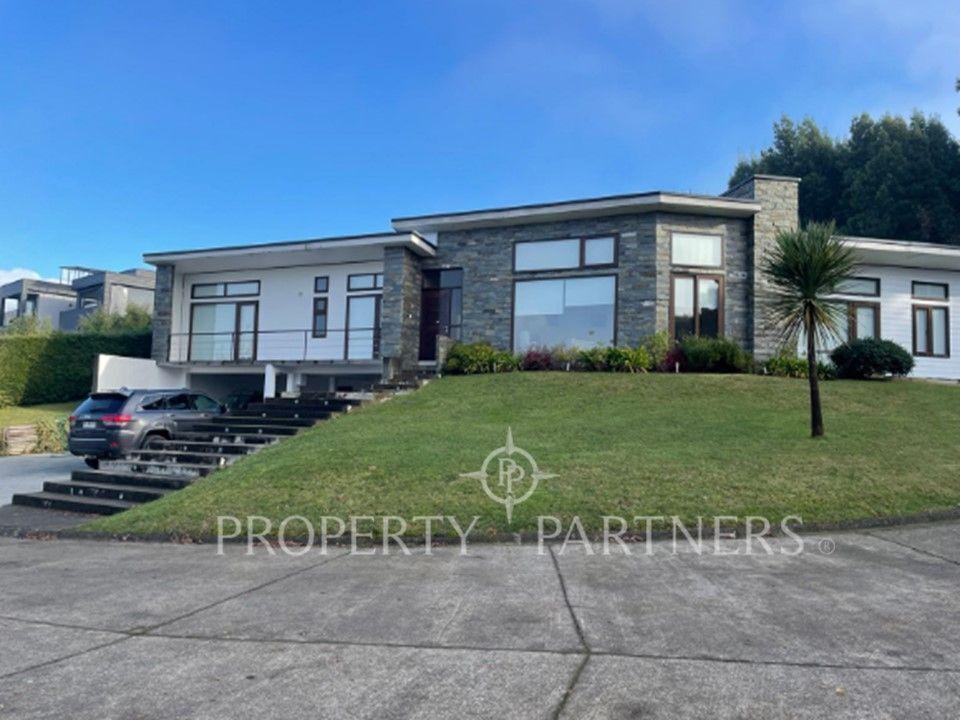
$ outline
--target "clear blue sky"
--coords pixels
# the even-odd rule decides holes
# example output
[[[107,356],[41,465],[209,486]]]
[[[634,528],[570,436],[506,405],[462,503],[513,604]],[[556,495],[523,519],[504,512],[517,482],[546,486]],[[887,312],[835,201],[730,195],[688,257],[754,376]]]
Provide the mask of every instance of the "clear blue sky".
[[[841,135],[856,112],[937,112],[958,135],[954,79],[960,72],[960,15],[954,2],[742,2],[598,0],[591,2],[291,2],[45,2],[0,0],[0,281],[15,267],[50,276],[61,263],[121,268],[136,265],[145,251],[314,237],[385,229],[393,216],[655,189],[720,192],[738,159],[770,143],[772,123],[782,114],[809,116]]]

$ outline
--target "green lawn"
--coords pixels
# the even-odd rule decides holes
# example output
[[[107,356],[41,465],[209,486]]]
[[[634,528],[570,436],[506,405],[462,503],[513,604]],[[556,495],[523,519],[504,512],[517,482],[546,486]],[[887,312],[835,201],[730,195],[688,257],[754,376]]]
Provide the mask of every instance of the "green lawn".
[[[52,419],[68,415],[79,405],[80,400],[63,403],[56,403],[27,406],[20,406],[0,407],[0,428],[16,425],[34,424],[39,420],[47,418]]]
[[[482,517],[471,537],[512,531],[535,532],[537,515],[580,516],[588,530],[601,528],[603,515],[678,515],[686,520],[719,515],[802,516],[806,525],[955,508],[960,502],[960,387],[913,382],[830,382],[823,385],[826,438],[809,439],[806,381],[749,376],[517,373],[505,375],[449,378],[434,382],[418,392],[328,422],[166,498],[85,526],[94,531],[205,536],[215,533],[217,515],[284,517],[298,513],[315,521],[322,515],[458,516],[464,528],[474,514]],[[460,473],[478,470],[487,453],[502,445],[509,425],[517,445],[532,453],[543,471],[559,475],[542,483],[531,499],[515,508],[512,525],[507,524],[503,507],[488,500],[476,480],[459,478]],[[420,525],[413,524],[408,534],[420,534]]]

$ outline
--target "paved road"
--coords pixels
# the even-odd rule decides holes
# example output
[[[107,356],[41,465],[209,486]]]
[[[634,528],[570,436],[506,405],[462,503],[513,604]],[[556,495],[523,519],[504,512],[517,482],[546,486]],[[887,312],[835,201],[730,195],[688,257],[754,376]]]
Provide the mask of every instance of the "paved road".
[[[47,480],[68,480],[72,470],[86,468],[83,460],[71,455],[27,455],[23,456],[0,457],[0,506],[8,504],[14,493],[35,492],[42,490],[43,482]]]
[[[579,547],[540,556],[534,546],[472,546],[468,558],[444,548],[432,556],[319,554],[317,549],[301,557],[246,555],[240,545],[218,558],[215,547],[0,539],[0,718],[250,718],[279,717],[368,718],[943,718],[960,716],[960,523],[836,536],[835,552],[823,553],[818,538],[809,538],[803,555],[700,556],[656,543],[653,556],[585,556]]]

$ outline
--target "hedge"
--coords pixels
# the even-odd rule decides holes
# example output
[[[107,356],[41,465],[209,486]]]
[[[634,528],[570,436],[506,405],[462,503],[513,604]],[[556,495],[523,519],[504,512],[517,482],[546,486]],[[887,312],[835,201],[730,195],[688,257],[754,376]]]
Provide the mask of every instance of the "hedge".
[[[74,334],[56,333],[47,335],[22,335],[0,336],[0,405],[7,404],[22,405],[68,401],[79,398],[90,392],[93,381],[94,364],[97,353],[143,358],[150,357],[151,333],[123,334]]]

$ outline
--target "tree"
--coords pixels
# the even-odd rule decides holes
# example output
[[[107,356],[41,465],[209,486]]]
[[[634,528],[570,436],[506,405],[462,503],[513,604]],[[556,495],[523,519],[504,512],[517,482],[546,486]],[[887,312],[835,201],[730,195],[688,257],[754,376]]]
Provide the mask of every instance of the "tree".
[[[772,286],[773,298],[770,307],[771,318],[785,342],[794,342],[802,334],[806,341],[812,437],[822,436],[824,432],[817,366],[817,345],[839,335],[840,324],[844,318],[844,305],[829,299],[844,280],[854,274],[855,266],[853,250],[836,237],[834,223],[810,223],[802,230],[779,232],[770,252],[764,257],[761,267],[763,273]]]
[[[100,308],[81,319],[78,329],[80,333],[99,334],[150,332],[152,325],[152,317],[146,309],[136,305],[129,305],[124,313],[109,313]]]
[[[48,318],[40,318],[34,315],[24,315],[12,319],[4,326],[0,330],[4,335],[49,335],[53,333],[52,321]]]
[[[799,188],[801,222],[824,222],[835,219],[840,233],[953,244],[960,244],[960,145],[938,119],[916,113],[909,120],[887,115],[877,121],[865,114],[853,119],[848,137],[836,140],[809,118],[797,125],[786,116],[774,125],[774,144],[761,152],[759,157],[739,162],[731,179],[731,186],[755,173],[798,176],[802,181]]]

